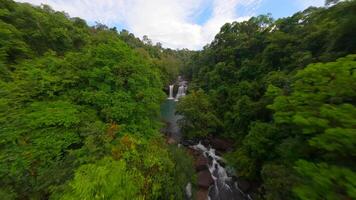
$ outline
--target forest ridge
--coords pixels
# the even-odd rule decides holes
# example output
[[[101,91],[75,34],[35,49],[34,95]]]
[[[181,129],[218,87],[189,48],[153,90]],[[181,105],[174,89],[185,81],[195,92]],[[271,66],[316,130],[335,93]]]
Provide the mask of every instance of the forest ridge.
[[[250,194],[253,199],[283,200],[356,199],[356,193],[356,27],[356,0],[342,1],[328,0],[325,7],[312,7],[285,18],[273,19],[271,15],[255,16],[244,22],[226,23],[212,42],[199,51],[164,49],[159,43],[153,44],[147,36],[142,41],[126,30],[119,31],[101,24],[90,26],[82,19],[69,17],[66,13],[56,11],[46,5],[38,6],[6,0],[0,0],[0,198],[5,200],[50,199],[72,200],[83,199],[186,199],[186,184],[192,183],[194,192],[197,186],[193,159],[184,148],[168,144],[160,130],[166,125],[160,120],[160,106],[167,96],[164,91],[180,74],[189,81],[188,95],[181,99],[177,106],[177,113],[183,116],[179,123],[184,140],[197,140],[213,137],[224,138],[233,142],[233,150],[223,155],[228,165],[233,167],[238,178],[254,184]]]

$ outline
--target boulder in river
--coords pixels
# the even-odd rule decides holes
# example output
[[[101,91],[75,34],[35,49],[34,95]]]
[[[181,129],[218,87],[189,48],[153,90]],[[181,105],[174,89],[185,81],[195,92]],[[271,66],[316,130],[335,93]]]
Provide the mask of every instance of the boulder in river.
[[[248,192],[250,188],[250,184],[247,180],[239,178],[238,181],[238,185],[240,189],[244,192]]]
[[[196,195],[196,199],[199,200],[207,200],[208,198],[208,189],[205,189],[201,188],[197,191]]]
[[[215,149],[217,150],[224,151],[224,152],[229,151],[233,149],[233,144],[230,140],[218,138],[212,138],[210,141],[211,146]]]
[[[210,185],[212,185],[214,182],[209,171],[207,170],[203,170],[198,173],[198,186],[204,188],[208,189]]]
[[[196,159],[195,163],[195,167],[196,171],[208,170],[206,169],[208,169],[207,165],[208,167],[208,159],[202,155],[201,155]]]
[[[178,142],[176,140],[170,137],[170,138],[167,139],[167,144],[175,144]]]
[[[191,140],[182,140],[181,142],[183,146],[189,147],[190,146],[195,144],[195,141]]]

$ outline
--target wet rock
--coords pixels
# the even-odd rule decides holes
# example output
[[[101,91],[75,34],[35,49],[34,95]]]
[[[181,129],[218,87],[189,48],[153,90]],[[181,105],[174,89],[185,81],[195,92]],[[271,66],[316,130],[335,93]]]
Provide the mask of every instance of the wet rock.
[[[194,160],[198,160],[196,159],[200,156],[200,152],[196,151],[196,150],[191,148],[187,148],[187,151],[189,155],[193,156]]]
[[[201,140],[200,139],[201,144],[205,145],[203,146],[209,147],[210,145],[210,139],[206,138],[205,138]]]
[[[204,188],[208,189],[210,185],[212,185],[214,182],[209,171],[207,170],[203,170],[198,173],[198,186]]]
[[[207,157],[206,159],[203,155],[200,155],[195,162],[195,167],[196,171],[208,170],[207,169],[208,161]]]
[[[250,183],[246,180],[239,178],[238,179],[238,185],[241,190],[246,193],[250,188],[251,187]]]
[[[215,154],[219,156],[223,156],[224,155],[224,151],[218,150],[216,150]]]
[[[207,200],[208,198],[208,191],[209,190],[200,188],[197,192],[196,195],[196,199],[199,200]]]
[[[218,161],[217,161],[220,165],[221,166],[224,168],[226,167],[226,165],[224,161],[220,160]]]
[[[175,144],[178,142],[176,140],[172,138],[168,138],[167,140],[167,144]]]
[[[182,145],[187,146],[191,146],[195,144],[195,141],[191,140],[183,140],[181,141]]]
[[[212,138],[210,142],[211,146],[215,149],[219,151],[224,151],[224,152],[232,150],[233,146],[233,145],[232,141],[225,139],[216,138]]]

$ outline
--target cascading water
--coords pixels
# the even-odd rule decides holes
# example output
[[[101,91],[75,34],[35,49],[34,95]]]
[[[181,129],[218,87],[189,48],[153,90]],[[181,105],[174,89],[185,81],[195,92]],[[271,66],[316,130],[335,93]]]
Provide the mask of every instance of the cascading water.
[[[169,95],[168,99],[173,100],[174,99],[173,94],[174,85],[169,85]]]
[[[249,195],[242,192],[238,186],[237,182],[233,180],[233,178],[228,176],[225,168],[221,166],[220,162],[225,162],[222,158],[215,153],[215,149],[211,148],[207,148],[200,142],[196,145],[190,147],[201,152],[205,158],[206,157],[209,160],[208,164],[208,168],[214,183],[209,189],[209,193],[208,198],[210,200],[252,200]]]
[[[186,86],[183,85],[179,86],[178,91],[176,96],[175,101],[178,101],[180,97],[181,98],[183,96],[185,96],[185,87]]]

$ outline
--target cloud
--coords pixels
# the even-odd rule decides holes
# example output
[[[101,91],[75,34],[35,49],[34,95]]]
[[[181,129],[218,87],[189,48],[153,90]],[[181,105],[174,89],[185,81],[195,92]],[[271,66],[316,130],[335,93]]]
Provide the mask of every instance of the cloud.
[[[250,16],[238,16],[236,10],[238,6],[248,7],[255,6],[259,0],[215,0],[211,1],[195,0],[178,0],[174,1],[160,0],[153,0],[149,1],[145,0],[133,0],[133,6],[128,9],[130,13],[125,14],[129,30],[140,36],[147,34],[154,42],[161,42],[165,47],[178,48],[200,49],[206,44],[210,42],[219,31],[221,26],[227,22],[247,20]],[[206,7],[207,3],[212,4],[212,13],[209,19],[207,19],[205,23],[200,25],[190,20],[195,13],[199,12],[202,7]]]
[[[80,17],[84,19],[93,24],[95,21],[109,25],[113,25],[118,22],[122,21],[124,17],[122,10],[123,10],[125,4],[125,0],[15,0],[21,2],[27,2],[36,5],[46,4],[51,6],[54,9],[60,11],[64,11],[69,14],[73,17]]]
[[[154,42],[161,42],[164,47],[175,48],[201,49],[206,44],[212,41],[214,37],[219,31],[220,27],[227,22],[247,20],[250,16],[255,15],[254,11],[261,0],[17,0],[20,2],[28,2],[36,5],[45,4],[50,5],[53,9],[66,12],[73,17],[80,17],[86,20],[91,24],[98,22],[106,24],[110,26],[120,25],[132,32],[139,37],[146,35]],[[202,12],[202,8],[210,7],[211,6],[212,13],[208,17],[203,24],[198,24],[193,20]],[[244,13],[244,16],[238,13],[238,8],[243,8],[249,11]]]
[[[193,49],[197,49],[201,44],[201,26],[193,23],[189,20],[204,2],[201,0],[178,0],[174,1],[160,0],[153,0],[149,1],[145,0],[133,0],[127,7],[127,12],[125,15],[125,23],[128,29],[136,35],[141,36],[146,35],[155,42],[161,42],[166,47],[177,48],[181,48],[185,47]]]

